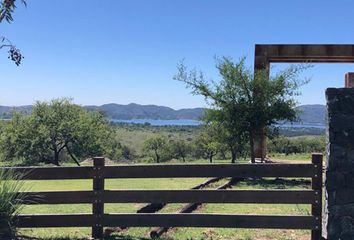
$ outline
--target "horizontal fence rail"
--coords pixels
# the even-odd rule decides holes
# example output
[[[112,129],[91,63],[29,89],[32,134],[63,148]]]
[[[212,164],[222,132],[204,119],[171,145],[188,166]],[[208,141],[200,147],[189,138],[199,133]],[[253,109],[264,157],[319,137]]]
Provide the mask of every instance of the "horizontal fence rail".
[[[145,213],[143,214],[104,214],[102,218],[103,225],[109,227],[114,227],[118,226],[123,227],[206,227],[229,228],[266,228],[289,229],[305,229],[310,230],[315,229],[316,225],[315,217],[311,216],[282,216],[260,215],[231,215],[209,214],[153,214]],[[45,227],[53,227],[57,226],[68,227],[90,227],[95,223],[95,219],[92,215],[86,214],[79,214],[75,215],[23,215],[19,217],[19,224],[22,228]]]
[[[93,191],[57,191],[27,192],[25,204],[33,205],[38,204],[92,204],[92,214],[38,215],[18,215],[18,225],[22,228],[61,227],[92,227],[92,234],[94,238],[101,238],[103,234],[103,227],[209,227],[232,228],[263,228],[286,229],[305,229],[312,230],[312,240],[320,239],[322,212],[322,154],[312,154],[312,163],[306,164],[204,164],[182,165],[137,165],[105,166],[105,160],[101,157],[94,158],[94,166],[84,167],[35,167],[1,168],[6,171],[13,171],[23,174],[27,180],[93,179]],[[137,178],[198,178],[201,177],[271,177],[312,178],[312,189],[308,190],[198,190],[194,189],[188,190],[105,190],[104,185],[106,179]],[[104,214],[104,203],[218,203],[229,204],[236,203],[271,204],[311,204],[311,215],[306,216],[256,215],[189,214],[154,214],[150,213],[136,214]]]
[[[93,179],[94,175],[93,167],[87,166],[89,167],[83,167],[17,167],[11,168],[9,167],[1,168],[5,171],[12,171],[19,174],[23,175],[27,180],[62,180],[69,179],[67,180],[74,179]]]
[[[311,177],[315,174],[316,170],[312,164],[231,164],[207,164],[179,165],[134,165],[108,166],[103,168],[102,175],[105,179],[132,178],[188,178],[221,177],[285,177],[298,178]],[[15,168],[2,168],[5,170],[9,170],[24,174],[27,180],[51,180],[74,179],[92,179],[94,176],[94,167],[62,167],[58,168],[52,167],[19,167]]]
[[[102,199],[104,203],[149,203],[153,202],[170,203],[192,203],[196,202],[201,203],[243,203],[286,204],[314,204],[317,198],[316,192],[312,190],[105,190],[102,194]],[[45,192],[27,193],[26,204],[84,204],[93,203],[95,199],[95,193],[92,191],[55,191],[53,192]]]

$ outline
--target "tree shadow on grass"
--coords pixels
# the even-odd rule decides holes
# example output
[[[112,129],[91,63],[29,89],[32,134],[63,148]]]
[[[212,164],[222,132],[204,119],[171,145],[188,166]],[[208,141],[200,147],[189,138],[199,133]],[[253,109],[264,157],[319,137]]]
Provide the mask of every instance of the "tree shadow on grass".
[[[70,237],[47,237],[41,238],[26,236],[21,236],[17,239],[20,240],[85,240],[92,239],[89,237],[82,238]],[[135,237],[136,236],[124,235],[119,235],[117,236],[113,236],[105,237],[101,240],[151,240],[151,238]],[[161,238],[159,239],[161,240],[165,240],[167,239]]]
[[[242,183],[249,186],[256,186],[258,185],[266,189],[268,188],[283,189],[294,187],[309,188],[311,187],[311,181],[306,179],[288,179],[278,178],[272,179],[262,178],[259,178],[255,179],[245,179]]]
[[[105,237],[104,240],[151,240],[151,238],[138,237],[129,235],[119,235],[115,236]],[[159,239],[162,240],[164,239]]]

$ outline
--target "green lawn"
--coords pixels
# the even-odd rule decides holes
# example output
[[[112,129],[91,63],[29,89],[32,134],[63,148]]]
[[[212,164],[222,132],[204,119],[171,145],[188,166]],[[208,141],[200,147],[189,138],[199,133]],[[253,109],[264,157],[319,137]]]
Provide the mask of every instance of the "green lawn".
[[[207,239],[211,240],[222,239],[257,239],[266,240],[275,239],[279,240],[292,239],[309,239],[310,234],[309,231],[279,230],[261,230],[239,229],[196,228],[195,228],[175,228],[161,239],[182,240],[197,240]],[[197,213],[261,214],[291,214],[304,215],[308,214],[310,210],[310,206],[306,205],[295,205],[249,204],[205,204]],[[106,189],[188,189],[206,180],[207,179],[128,179],[106,180]],[[77,239],[88,239],[91,229],[89,228],[47,228],[45,229],[22,229],[20,233],[31,237],[38,237],[45,240],[54,239],[66,239],[70,240]],[[57,190],[90,190],[92,187],[92,181],[88,180],[67,180],[63,181],[26,181],[26,185],[34,191]],[[265,179],[263,180],[250,180],[240,183],[233,188],[236,189],[270,189],[279,188],[296,189],[309,187],[309,181],[277,181],[276,185],[272,179]],[[47,205],[27,206],[23,209],[23,213],[29,214],[36,213],[47,213],[59,214],[66,213],[91,213],[91,205],[83,204],[77,204],[75,205]],[[132,228],[121,233],[113,235],[110,239],[148,239],[150,228]],[[132,213],[145,204],[105,204],[105,212],[110,213]],[[160,212],[167,213],[172,213],[178,211],[184,204],[170,204]],[[222,181],[211,187],[216,187],[226,181]]]
[[[269,155],[270,159],[275,160],[283,160],[306,161],[311,161],[311,153],[306,153],[288,154],[288,155],[280,153],[269,153]]]

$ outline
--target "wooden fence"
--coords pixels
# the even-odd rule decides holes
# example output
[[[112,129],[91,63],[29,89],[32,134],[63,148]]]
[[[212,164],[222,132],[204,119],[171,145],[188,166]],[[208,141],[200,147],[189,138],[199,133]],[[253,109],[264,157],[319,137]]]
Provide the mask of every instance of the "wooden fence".
[[[182,165],[140,165],[106,166],[104,158],[100,157],[95,157],[93,167],[43,167],[5,168],[26,174],[26,179],[31,180],[93,179],[93,191],[56,191],[28,193],[27,204],[92,204],[92,214],[48,215],[19,215],[19,228],[72,227],[92,227],[92,237],[97,238],[103,237],[103,227],[209,227],[232,228],[261,228],[284,229],[305,229],[312,230],[312,239],[321,239],[322,225],[322,154],[312,154],[312,163],[304,164],[204,164]],[[312,178],[312,190],[307,190],[105,190],[104,185],[105,179],[124,178],[195,178],[198,177],[269,177]],[[152,214],[148,213],[136,214],[110,214],[104,213],[104,203],[148,203],[150,202],[157,203],[224,203],[291,204],[310,204],[312,208],[311,215],[305,216],[281,215],[242,215],[220,214]]]

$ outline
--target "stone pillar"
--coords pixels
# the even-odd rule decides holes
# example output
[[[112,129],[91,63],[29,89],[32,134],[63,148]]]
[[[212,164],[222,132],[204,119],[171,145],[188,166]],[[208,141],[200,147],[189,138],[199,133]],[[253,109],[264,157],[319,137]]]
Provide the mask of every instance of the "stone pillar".
[[[326,181],[325,224],[324,228],[325,230],[324,234],[328,240],[345,240],[354,239],[354,88],[327,88],[326,93],[328,115],[327,132],[327,160]]]

